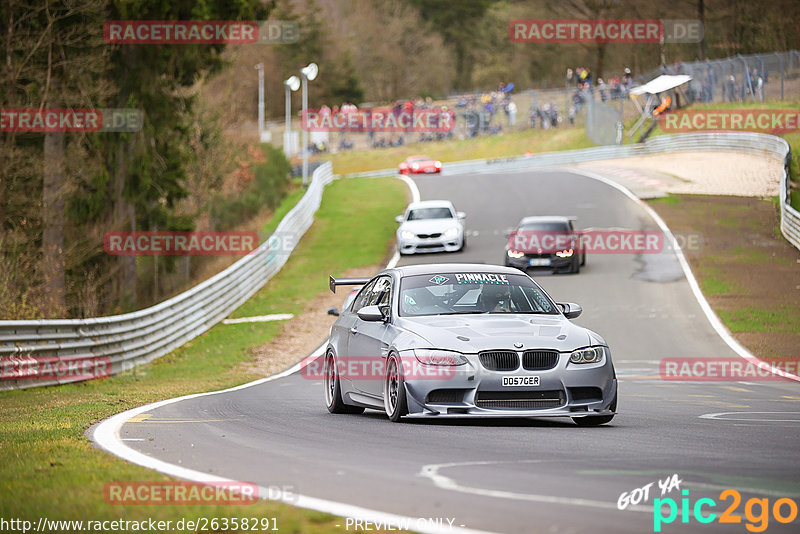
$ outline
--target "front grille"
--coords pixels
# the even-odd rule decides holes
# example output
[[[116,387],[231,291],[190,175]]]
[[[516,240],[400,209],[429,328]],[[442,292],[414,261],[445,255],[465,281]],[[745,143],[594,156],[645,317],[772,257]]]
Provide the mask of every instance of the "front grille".
[[[417,245],[418,250],[419,249],[436,249],[443,248],[443,246],[439,243],[435,243],[431,244],[423,244]]]
[[[576,387],[568,389],[573,402],[602,401],[602,390],[597,387]]]
[[[437,238],[441,237],[442,233],[432,233],[430,234],[417,234],[417,237],[421,239]]]
[[[484,368],[494,371],[511,371],[516,370],[519,366],[519,358],[516,352],[510,351],[487,351],[479,354],[479,359]]]
[[[524,369],[529,370],[546,370],[554,368],[557,364],[559,359],[559,354],[557,351],[539,350],[532,350],[524,352],[523,356],[522,363]]]
[[[536,409],[553,408],[561,406],[565,404],[565,396],[563,390],[552,390],[548,391],[478,391],[475,398],[475,406],[483,408],[510,409]]]
[[[428,393],[427,399],[427,403],[459,403],[463,402],[463,397],[467,390],[463,389],[437,389]]]

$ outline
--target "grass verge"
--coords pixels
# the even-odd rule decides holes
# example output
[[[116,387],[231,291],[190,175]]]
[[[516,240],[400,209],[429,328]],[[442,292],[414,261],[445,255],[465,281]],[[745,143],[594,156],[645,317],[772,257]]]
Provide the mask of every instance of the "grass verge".
[[[217,326],[155,362],[104,380],[54,387],[0,393],[0,456],[0,518],[35,521],[39,518],[85,520],[142,519],[172,520],[205,518],[276,517],[280,532],[325,533],[342,531],[334,525],[341,522],[333,516],[276,503],[262,502],[246,506],[219,506],[107,505],[102,494],[106,483],[113,481],[165,481],[171,478],[128,463],[93,447],[83,434],[90,425],[121,411],[165,398],[226,388],[260,377],[242,370],[241,362],[251,360],[249,349],[268,340],[282,329],[280,322]],[[315,222],[280,273],[238,311],[237,315],[299,312],[304,302],[326,288],[328,271],[378,264],[385,255],[394,231],[394,222],[384,214],[400,212],[406,203],[405,185],[389,178],[340,180],[327,187]],[[299,199],[302,192],[294,192],[276,210],[276,219],[287,212]],[[358,224],[351,224],[352,213],[358,213]],[[275,227],[277,220],[266,225],[265,230]]]
[[[795,358],[800,341],[800,270],[800,253],[775,231],[780,215],[775,199],[696,195],[672,195],[666,200],[660,199],[649,202],[675,233],[700,233],[699,247],[687,247],[684,251],[703,292],[722,321],[738,340],[759,357],[780,359]]]
[[[490,136],[482,136],[469,139],[422,143],[413,143],[402,146],[370,150],[348,151],[321,156],[320,160],[328,160],[333,163],[334,171],[339,174],[355,173],[381,169],[394,168],[410,155],[424,154],[440,160],[444,163],[472,159],[518,156],[528,152],[532,153],[587,148],[595,145],[586,137],[584,127],[563,127],[545,130],[539,129],[528,129],[523,131]]]

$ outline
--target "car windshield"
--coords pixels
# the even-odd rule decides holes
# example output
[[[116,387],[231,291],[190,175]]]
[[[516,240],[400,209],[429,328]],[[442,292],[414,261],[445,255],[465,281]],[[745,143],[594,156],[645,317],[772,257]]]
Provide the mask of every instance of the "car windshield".
[[[411,221],[414,220],[437,219],[446,219],[453,218],[451,210],[446,207],[435,207],[430,208],[421,208],[412,210],[409,212],[407,220]]]
[[[557,315],[559,312],[552,300],[525,274],[504,274],[488,272],[484,273],[464,272],[407,276],[401,280],[400,291],[400,316],[446,315],[496,313],[516,313]]]

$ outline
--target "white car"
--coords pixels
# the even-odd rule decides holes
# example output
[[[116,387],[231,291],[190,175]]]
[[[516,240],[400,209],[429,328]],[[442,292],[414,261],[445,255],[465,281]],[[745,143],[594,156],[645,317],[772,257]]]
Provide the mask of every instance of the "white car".
[[[429,252],[454,252],[462,250],[465,245],[465,231],[463,222],[466,216],[463,212],[457,212],[450,201],[438,200],[411,203],[407,208],[404,214],[395,218],[400,225],[396,233],[398,248],[400,255]]]

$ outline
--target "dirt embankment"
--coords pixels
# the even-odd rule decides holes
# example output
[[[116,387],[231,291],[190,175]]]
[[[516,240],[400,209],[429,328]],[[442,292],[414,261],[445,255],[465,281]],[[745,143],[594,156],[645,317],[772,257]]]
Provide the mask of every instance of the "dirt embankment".
[[[254,360],[246,365],[245,369],[266,376],[282,371],[309,354],[325,340],[336,317],[327,314],[327,308],[336,307],[338,311],[350,291],[350,287],[342,287],[334,294],[329,291],[322,292],[307,303],[302,313],[285,322],[283,331],[268,342],[253,349]],[[353,269],[339,275],[343,277],[371,277],[383,268],[382,266],[370,266]]]

